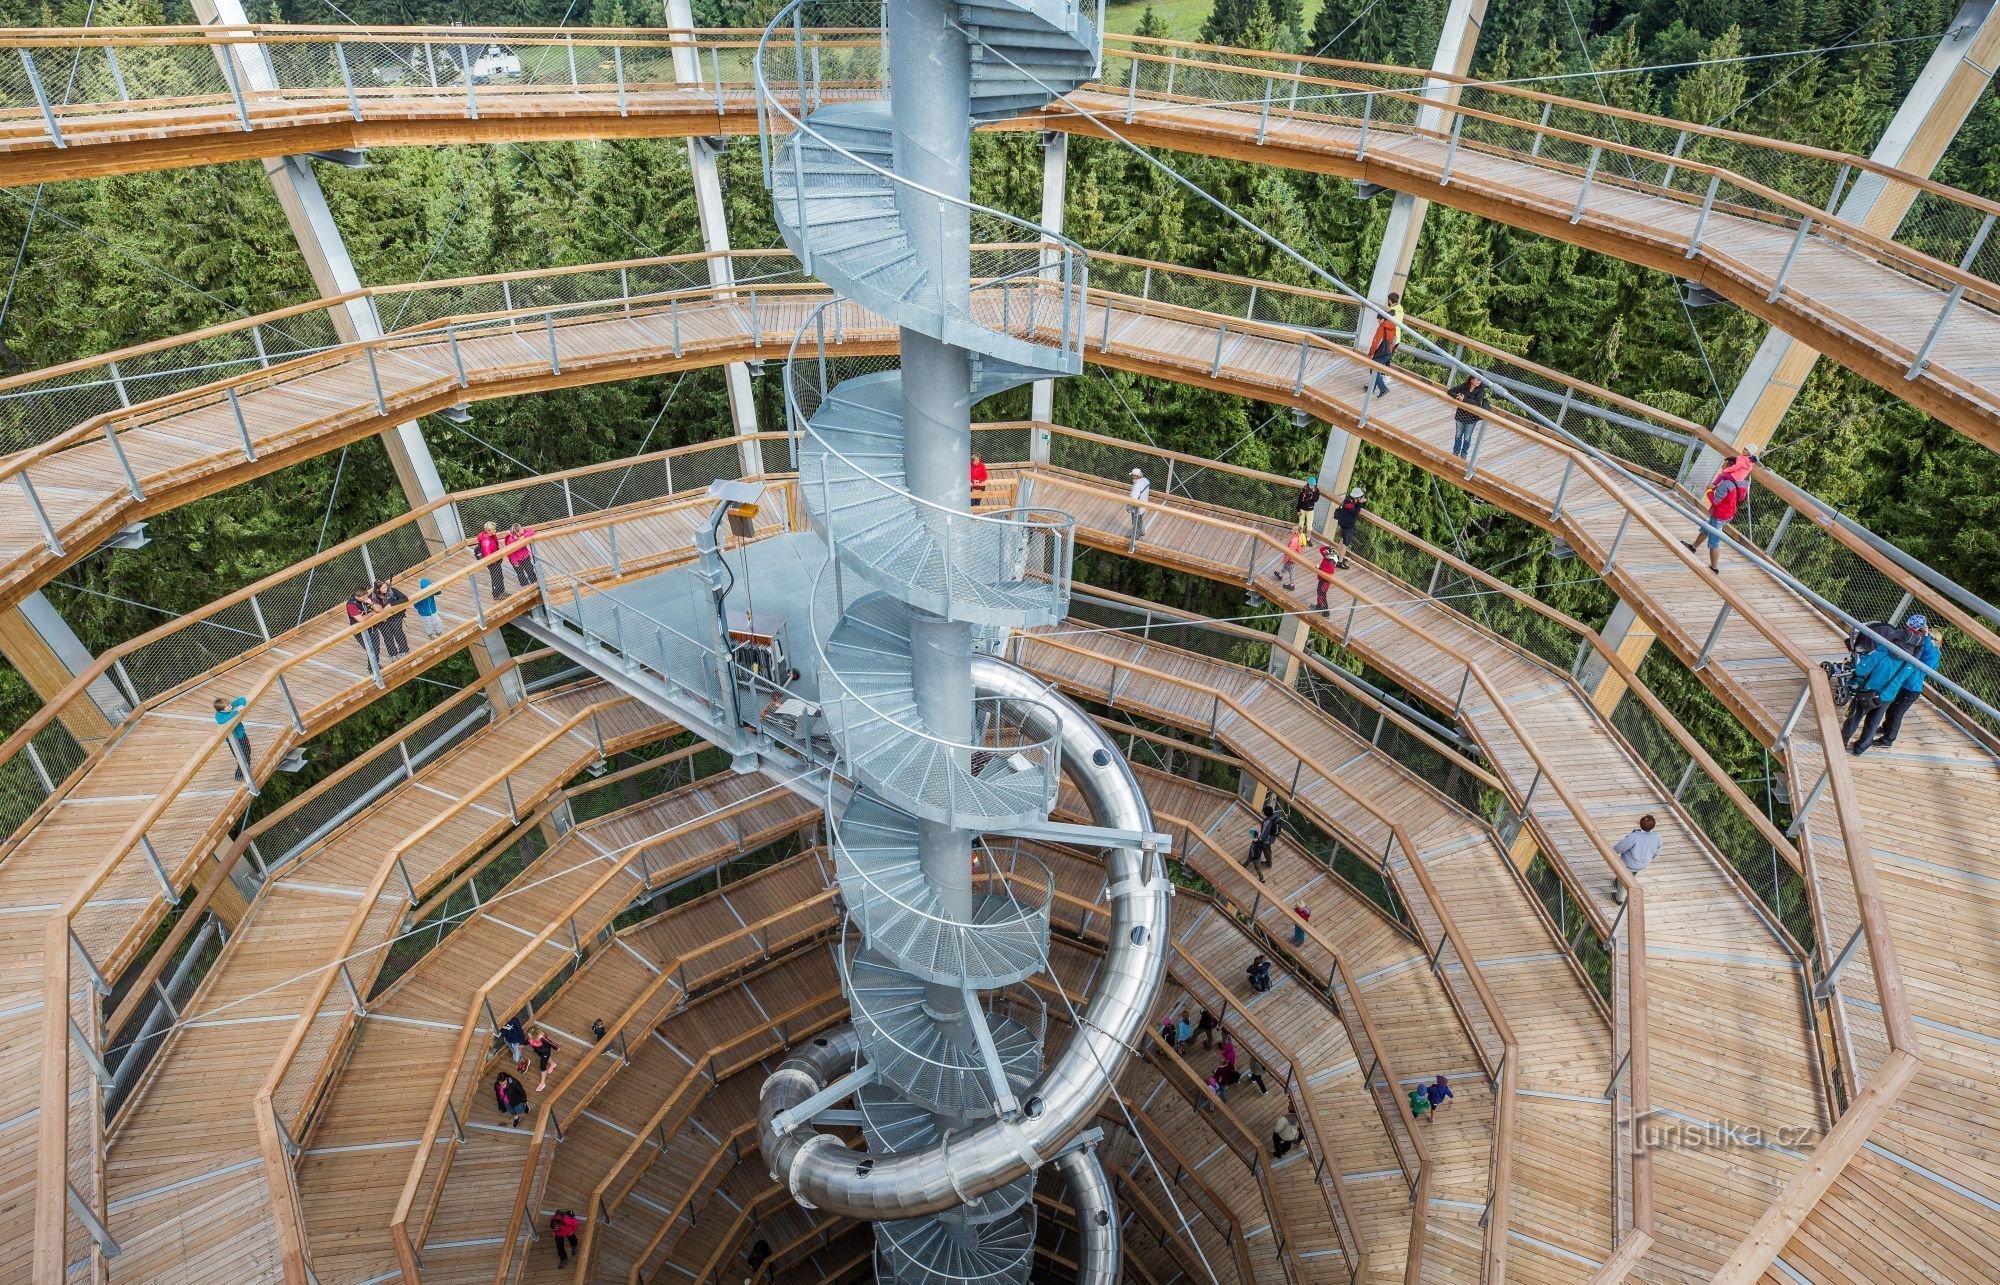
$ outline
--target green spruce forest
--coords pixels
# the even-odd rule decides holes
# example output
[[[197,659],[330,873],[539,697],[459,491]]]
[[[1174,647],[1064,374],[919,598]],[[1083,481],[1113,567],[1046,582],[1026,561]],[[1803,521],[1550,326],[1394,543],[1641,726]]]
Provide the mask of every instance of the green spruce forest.
[[[1493,0],[1471,70],[1489,79],[1550,78],[1537,87],[1865,154],[1955,11],[1937,0]],[[0,357],[11,374],[310,299],[315,291],[259,165],[244,163],[0,191],[0,245],[18,247],[0,314]],[[382,284],[698,250],[699,241],[683,143],[666,141],[374,150],[367,169],[318,168],[365,282]],[[1407,295],[1413,313],[1664,408],[1712,424],[1764,326],[1729,305],[1687,310],[1671,277],[1433,207]],[[383,450],[371,439],[152,519],[149,547],[99,554],[62,575],[48,593],[94,651],[124,640],[398,514],[405,506]],[[1766,454],[1770,464],[1986,598],[2000,597],[2000,473],[1991,454],[1860,379],[1822,362]],[[729,431],[719,370],[475,404],[470,425],[425,422],[447,486],[471,486],[714,437]],[[1086,246],[1305,285],[1310,276],[1117,145],[1078,139],[1072,144],[1067,232]],[[1055,417],[1068,424],[1273,471],[1298,472],[1317,465],[1325,426],[1295,426],[1284,409],[1094,368],[1058,386]],[[1169,0],[1160,7],[1114,5],[1108,25],[1120,30],[1418,66],[1429,62],[1445,0]],[[1358,471],[1382,513],[1596,625],[1612,600],[1581,563],[1556,559],[1546,535],[1370,449]],[[1365,285],[1389,201],[1363,201],[1347,181],[1171,154],[1180,172],[1344,280]],[[287,22],[659,25],[662,12],[630,0],[510,0],[485,6],[430,0],[275,0],[252,15]],[[6,25],[124,26],[192,21],[182,0],[7,0]],[[975,197],[1031,217],[1039,204],[1040,162],[1032,133],[979,137]],[[1648,675],[1745,782],[1765,775],[1759,751],[1657,647]],[[312,758],[321,772],[472,675],[447,665],[319,739]],[[2000,196],[2000,105],[1989,91],[1936,175],[1946,183]],[[724,188],[736,247],[777,245],[752,141],[738,140],[725,157]],[[1081,576],[1224,616],[1243,614],[1241,594],[1098,558]],[[762,25],[775,0],[696,0],[699,25]],[[38,704],[16,675],[0,668],[0,732],[16,727]],[[756,381],[768,426],[781,423],[776,365]],[[982,407],[988,419],[1025,414],[1024,390]],[[314,778],[311,771],[266,791],[271,803]]]

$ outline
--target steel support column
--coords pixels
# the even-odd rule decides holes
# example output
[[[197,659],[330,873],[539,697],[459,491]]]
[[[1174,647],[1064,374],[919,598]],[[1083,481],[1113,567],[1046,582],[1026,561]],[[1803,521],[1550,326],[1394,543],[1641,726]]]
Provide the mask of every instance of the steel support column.
[[[1069,134],[1050,130],[1042,135],[1043,167],[1040,221],[1042,227],[1058,234],[1063,233],[1067,183],[1067,161]],[[1044,423],[1053,422],[1053,395],[1055,382],[1052,378],[1036,381],[1031,388],[1031,419]],[[1041,464],[1048,461],[1049,439],[1046,432],[1032,432],[1029,448],[1031,462]]]
[[[1367,299],[1385,301],[1390,293],[1404,291],[1430,202],[1398,191],[1394,197],[1367,291]],[[1441,26],[1441,36],[1430,69],[1445,76],[1464,76],[1468,71],[1482,25],[1488,0],[1451,0]],[[1323,492],[1331,499],[1340,495],[1349,487],[1362,438],[1348,429],[1331,428],[1318,475]],[[1458,85],[1446,79],[1426,79],[1424,97],[1435,102],[1455,105],[1461,92]],[[1450,131],[1443,111],[1427,102],[1417,113],[1417,128],[1441,134]],[[1358,318],[1355,346],[1364,350],[1379,317],[1373,309],[1363,309]],[[1319,517],[1323,523],[1330,507],[1323,503]]]
[[[712,284],[725,285],[734,281],[733,267],[725,256],[731,247],[718,166],[719,141],[704,137],[690,137],[687,144],[703,252],[712,255],[708,271]],[[733,431],[740,436],[757,433],[758,423],[749,365],[741,361],[724,365],[724,376]],[[676,44],[673,53],[675,79],[678,84],[697,85],[706,83],[699,53],[692,45]],[[690,0],[665,0],[665,14],[669,28],[688,32],[695,27]],[[760,443],[746,440],[739,443],[740,464],[747,475],[764,472]]]
[[[1871,154],[1873,160],[1917,175],[1929,175],[1986,89],[2000,51],[2000,27],[1995,0],[1970,0],[1963,4]],[[1735,444],[1766,444],[1799,394],[1820,355],[1805,344],[1774,329],[1768,333],[1732,393],[1715,428],[1719,435]],[[1914,202],[1915,189],[1905,184],[1890,184],[1876,174],[1860,173],[1836,209],[1836,217],[1885,237],[1893,236]],[[1702,451],[1685,481],[1699,487],[1721,463],[1714,451]]]

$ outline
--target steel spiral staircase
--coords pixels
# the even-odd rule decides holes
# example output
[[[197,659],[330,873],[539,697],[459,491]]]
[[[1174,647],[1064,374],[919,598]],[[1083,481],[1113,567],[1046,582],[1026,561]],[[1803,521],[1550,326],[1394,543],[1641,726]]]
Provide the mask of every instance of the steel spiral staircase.
[[[805,508],[829,553],[809,613],[825,726],[853,797],[827,806],[837,877],[848,913],[841,954],[853,1028],[788,1062],[765,1086],[766,1157],[801,1199],[875,1221],[878,1278],[911,1284],[1025,1281],[1033,1258],[1035,1166],[1069,1143],[1040,1152],[1023,1129],[1043,1116],[1045,1010],[1026,980],[1046,967],[1053,878],[1042,863],[981,836],[1047,819],[1080,713],[1039,691],[974,694],[973,633],[1052,624],[1067,613],[1074,521],[1048,509],[975,512],[966,477],[971,403],[1027,381],[1080,370],[1085,258],[1072,243],[968,200],[970,127],[1015,116],[1088,81],[1098,68],[1097,29],[1073,2],[893,0],[887,6],[796,1],[770,25],[756,54],[764,168],[782,235],[804,264],[845,298],[815,310],[794,344],[784,378]],[[835,1140],[797,1131],[813,1108],[852,1097],[869,1153],[841,1177],[858,1190],[843,1202],[802,1174]],[[1164,870],[1128,881],[1141,899],[1130,948],[1147,953],[1112,1010],[1119,1030],[1159,984],[1151,932],[1164,925]],[[860,315],[900,327],[903,365],[840,353],[843,332]],[[950,1159],[955,1140],[984,1130],[1019,1135],[1005,1164],[959,1171]],[[1115,1219],[1102,1204],[1092,1226],[1102,1230],[1097,1281],[1116,1280]],[[1110,1198],[1075,1149],[1059,1155],[1074,1186]],[[872,28],[886,20],[881,41],[823,43],[814,30]],[[1073,1072],[1063,1084],[1067,1111],[1087,1089]]]

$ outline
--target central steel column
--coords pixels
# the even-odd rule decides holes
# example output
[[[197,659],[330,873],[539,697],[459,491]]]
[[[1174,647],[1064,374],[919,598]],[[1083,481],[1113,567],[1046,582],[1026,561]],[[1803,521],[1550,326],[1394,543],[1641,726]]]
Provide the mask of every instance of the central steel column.
[[[889,0],[887,7],[896,174],[912,183],[964,203],[970,194],[970,71],[968,43],[952,26],[957,7],[939,0]],[[901,329],[906,479],[912,493],[961,514],[969,509],[971,354],[912,329]],[[972,739],[971,628],[918,612],[912,628],[913,690],[920,719],[937,735],[963,743]],[[965,207],[904,185],[897,192],[915,251],[947,313],[964,313],[970,284],[969,215]],[[947,915],[964,920],[971,910],[971,832],[927,821],[920,823],[921,864]],[[933,986],[931,1007],[956,1034],[965,1001],[958,990]],[[944,514],[928,515],[942,527]]]

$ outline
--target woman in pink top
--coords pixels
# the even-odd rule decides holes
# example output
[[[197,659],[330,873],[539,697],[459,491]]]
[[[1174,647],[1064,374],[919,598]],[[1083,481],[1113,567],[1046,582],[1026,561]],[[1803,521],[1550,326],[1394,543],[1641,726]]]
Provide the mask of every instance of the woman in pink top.
[[[475,541],[475,557],[483,559],[499,552],[504,547],[493,522],[486,522]],[[492,597],[497,600],[505,596],[506,592],[503,566],[498,560],[487,565]]]
[[[510,527],[504,541],[507,551],[506,559],[513,568],[520,587],[525,588],[536,581],[530,542],[535,534],[532,528],[524,529],[518,522]]]

